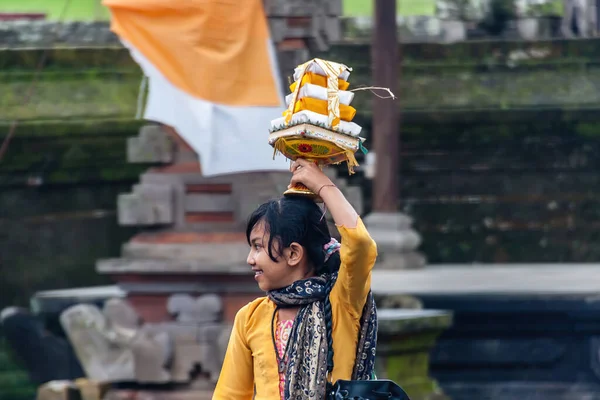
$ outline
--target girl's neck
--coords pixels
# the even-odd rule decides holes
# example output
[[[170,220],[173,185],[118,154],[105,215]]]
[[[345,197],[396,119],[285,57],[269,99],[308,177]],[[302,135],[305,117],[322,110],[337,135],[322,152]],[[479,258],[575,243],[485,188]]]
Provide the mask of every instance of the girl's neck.
[[[283,287],[285,287],[289,286],[297,282],[301,281],[317,276],[315,273],[314,269],[311,269],[306,271],[301,275],[299,274],[295,276],[289,276],[294,280],[289,283],[290,284]]]
[[[279,322],[289,320],[294,320],[298,312],[299,308],[300,307],[294,307],[292,308],[287,308],[279,309],[278,312],[278,318]]]
[[[309,268],[311,269],[306,270],[304,274],[299,280],[303,280],[311,278],[317,276],[314,268]]]

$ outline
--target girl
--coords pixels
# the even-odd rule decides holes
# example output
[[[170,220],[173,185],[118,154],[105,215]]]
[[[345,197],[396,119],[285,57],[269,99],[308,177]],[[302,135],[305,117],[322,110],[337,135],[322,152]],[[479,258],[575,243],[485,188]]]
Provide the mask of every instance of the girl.
[[[293,174],[290,187],[299,181],[320,196],[331,213],[341,236],[341,245],[331,237],[322,210],[311,200],[295,197],[286,197],[263,204],[251,215],[245,232],[251,248],[247,261],[253,270],[259,286],[267,295],[247,304],[237,313],[224,362],[213,399],[325,399],[327,385],[339,379],[371,379],[373,372],[377,324],[374,302],[370,291],[371,271],[377,256],[376,246],[357,213],[327,176],[315,164],[299,158],[291,167]]]

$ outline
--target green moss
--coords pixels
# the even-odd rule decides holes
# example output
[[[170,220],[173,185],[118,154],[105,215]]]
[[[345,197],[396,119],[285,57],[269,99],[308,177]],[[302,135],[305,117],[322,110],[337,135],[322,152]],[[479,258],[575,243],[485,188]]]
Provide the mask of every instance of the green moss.
[[[113,166],[106,166],[82,168],[70,169],[59,169],[51,172],[45,176],[44,182],[48,184],[71,184],[83,182],[92,182],[129,181],[134,181],[138,178],[140,174],[147,170],[147,166],[137,166],[115,165]]]
[[[411,398],[417,400],[425,400],[441,393],[436,382],[429,377],[429,350],[433,348],[438,336],[442,330],[428,331],[390,337],[383,336],[379,338],[376,370],[378,375],[394,381],[401,385]]]
[[[138,134],[139,127],[145,122],[137,120],[127,119],[118,120],[102,119],[100,120],[48,121],[28,121],[20,124],[16,134],[10,143],[4,159],[0,166],[0,185],[23,184],[30,177],[40,177],[45,184],[56,183],[73,183],[91,181],[136,181],[144,170],[148,168],[148,164],[129,164],[126,158],[127,139]],[[7,127],[0,126],[0,132],[7,133]]]
[[[69,80],[88,81],[94,81],[108,79],[125,79],[129,78],[140,79],[142,74],[138,68],[86,68],[82,67],[77,69],[60,69],[44,68],[39,74],[38,81],[44,82]],[[21,69],[16,70],[0,72],[0,82],[25,82],[30,83],[34,77],[34,71]]]
[[[584,60],[591,62],[600,56],[600,39],[589,39],[584,41],[578,40],[542,40],[533,42],[521,41],[490,41],[462,42],[450,44],[436,43],[406,43],[400,45],[400,51],[405,65],[429,63],[471,65],[477,65],[481,66],[506,64],[506,60],[517,55],[521,58],[518,64],[542,64],[550,62],[565,62],[571,60]],[[362,41],[356,39],[335,45],[326,53],[317,54],[319,57],[336,60],[343,62],[352,67],[369,65],[370,55],[370,44],[368,40]],[[522,59],[522,55],[529,55],[528,59]]]
[[[140,127],[147,123],[146,121],[129,118],[75,118],[71,119],[34,119],[19,122],[16,137],[25,138],[40,138],[47,137],[54,138],[63,136],[66,137],[83,137],[96,135],[100,135],[104,137],[130,135],[136,135]],[[0,138],[5,137],[11,122],[4,121],[0,121]]]
[[[25,104],[25,97],[29,90],[30,83],[16,81],[0,82],[0,121],[18,119],[22,120],[48,118],[70,118],[131,117],[135,115],[139,88],[139,79],[122,79],[116,75],[108,79],[82,79],[41,81],[35,85],[34,95]]]
[[[551,41],[531,43],[511,42],[502,43],[494,42],[460,43],[450,45],[430,44],[407,44],[402,46],[403,62],[399,105],[406,111],[463,110],[487,108],[497,110],[509,110],[526,107],[555,106],[576,108],[600,105],[600,95],[595,89],[600,83],[600,69],[593,64],[600,54],[600,40],[582,41]],[[31,102],[26,106],[21,105],[42,50],[4,50],[0,62],[0,68],[3,72],[0,76],[0,120],[26,119],[124,117],[135,115],[141,73],[126,49],[115,47],[108,48],[52,49]],[[370,46],[361,44],[335,45],[327,54],[320,56],[346,63],[354,68],[351,78],[351,87],[373,84],[370,74]],[[353,105],[369,119],[372,96],[368,92],[357,92]]]
[[[0,70],[3,71],[15,70],[19,71],[28,70],[32,71],[36,70],[42,56],[46,53],[43,71],[89,69],[98,68],[117,69],[124,68],[137,70],[139,68],[126,48],[119,46],[111,46],[109,47],[56,47],[48,49],[41,48],[35,49],[0,49],[2,55],[0,58]]]
[[[575,130],[577,134],[583,137],[600,137],[600,123],[583,122],[581,123],[575,124]]]
[[[35,385],[30,381],[26,371],[14,361],[4,340],[0,339],[0,400],[30,400],[35,397],[36,389]]]

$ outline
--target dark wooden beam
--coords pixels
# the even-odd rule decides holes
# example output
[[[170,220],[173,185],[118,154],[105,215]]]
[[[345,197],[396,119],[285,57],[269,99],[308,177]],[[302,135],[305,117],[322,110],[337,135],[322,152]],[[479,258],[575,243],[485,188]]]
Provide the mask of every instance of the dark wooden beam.
[[[374,27],[372,39],[372,63],[373,85],[388,88],[398,97],[396,100],[374,97],[373,106],[373,127],[372,138],[376,155],[376,165],[374,181],[373,206],[373,212],[396,212],[400,194],[398,184],[397,174],[399,170],[400,156],[399,108],[398,104],[400,95],[398,82],[399,78],[400,62],[396,18],[396,0],[375,0],[374,21]]]

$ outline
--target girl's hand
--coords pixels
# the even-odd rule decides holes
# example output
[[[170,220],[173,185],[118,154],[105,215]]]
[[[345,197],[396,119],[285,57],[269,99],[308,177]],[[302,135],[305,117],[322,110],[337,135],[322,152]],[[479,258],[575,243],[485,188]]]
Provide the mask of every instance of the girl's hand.
[[[332,181],[328,178],[318,166],[314,163],[304,159],[299,158],[291,165],[290,169],[293,174],[290,184],[288,187],[289,189],[297,183],[301,183],[303,184],[314,193],[316,193],[325,185],[333,185]]]
[[[297,159],[290,168],[293,174],[289,188],[298,183],[302,183],[314,193],[319,195],[332,215],[334,222],[338,225],[353,228],[357,226],[358,215],[352,206],[347,200],[342,193],[322,171],[317,165],[304,159]]]

